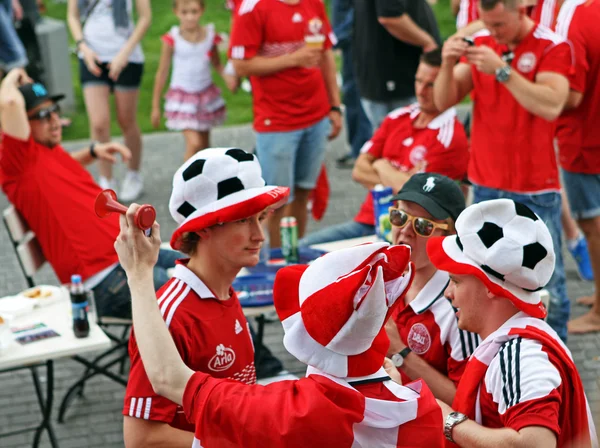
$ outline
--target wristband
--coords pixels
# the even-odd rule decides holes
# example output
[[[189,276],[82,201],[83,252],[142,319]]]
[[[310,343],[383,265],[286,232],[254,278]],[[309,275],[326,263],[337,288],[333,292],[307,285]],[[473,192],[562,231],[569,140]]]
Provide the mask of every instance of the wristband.
[[[82,38],[82,39],[77,40],[75,43],[75,47],[78,51],[80,46],[83,43],[85,43],[85,39]]]
[[[342,111],[341,107],[337,106],[331,106],[330,111],[334,111],[339,113],[341,115],[343,114]]]
[[[95,152],[95,148],[96,142],[92,142],[89,149],[90,154],[92,158],[96,159],[97,157],[97,153]]]

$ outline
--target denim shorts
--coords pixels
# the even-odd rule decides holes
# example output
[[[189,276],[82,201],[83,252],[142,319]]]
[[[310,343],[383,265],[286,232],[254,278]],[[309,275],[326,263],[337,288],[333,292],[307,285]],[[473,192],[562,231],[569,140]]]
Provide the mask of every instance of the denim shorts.
[[[562,171],[563,182],[568,198],[571,211],[574,218],[578,220],[583,219],[591,219],[600,216],[600,174],[591,174],[575,173],[564,170],[560,170]]]
[[[268,185],[274,185],[288,187],[292,190],[289,201],[293,201],[293,187],[310,190],[314,188],[325,156],[328,135],[330,131],[330,122],[328,116],[308,128],[286,132],[258,132],[256,140],[256,154],[261,165],[263,177]]]
[[[12,4],[11,0],[0,0],[0,70],[7,72],[14,68],[23,67],[27,66],[28,61],[25,49],[15,29],[13,22],[13,17]]]
[[[98,64],[101,69],[101,74],[97,77],[90,72],[82,59],[79,59],[80,79],[82,87],[96,85],[104,85],[109,86],[111,91],[118,90],[134,90],[139,89],[144,67],[144,63],[130,63],[122,70],[116,82],[109,78],[109,72],[108,63],[102,63]]]

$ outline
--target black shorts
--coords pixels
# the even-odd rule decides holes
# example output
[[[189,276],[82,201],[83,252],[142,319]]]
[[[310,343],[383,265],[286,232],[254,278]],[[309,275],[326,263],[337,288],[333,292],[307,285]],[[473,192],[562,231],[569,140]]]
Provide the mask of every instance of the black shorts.
[[[88,69],[83,60],[79,59],[80,79],[82,87],[94,85],[104,85],[109,86],[111,91],[118,90],[130,90],[139,89],[143,73],[144,65],[143,63],[129,63],[121,72],[116,82],[109,78],[108,74],[109,72],[108,63],[102,63],[98,65],[101,69],[101,74],[97,77],[92,74]]]

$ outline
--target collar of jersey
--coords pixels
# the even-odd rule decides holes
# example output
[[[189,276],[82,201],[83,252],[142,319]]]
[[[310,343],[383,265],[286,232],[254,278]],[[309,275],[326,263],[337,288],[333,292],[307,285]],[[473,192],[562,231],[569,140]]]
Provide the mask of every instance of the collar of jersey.
[[[204,282],[195,275],[186,265],[188,260],[182,261],[178,260],[174,272],[173,277],[179,279],[185,283],[202,299],[215,298],[215,294],[206,286]]]
[[[443,294],[449,282],[449,276],[447,272],[438,270],[417,295],[414,300],[409,303],[409,305],[416,314],[421,314],[428,310],[439,298],[443,297]]]

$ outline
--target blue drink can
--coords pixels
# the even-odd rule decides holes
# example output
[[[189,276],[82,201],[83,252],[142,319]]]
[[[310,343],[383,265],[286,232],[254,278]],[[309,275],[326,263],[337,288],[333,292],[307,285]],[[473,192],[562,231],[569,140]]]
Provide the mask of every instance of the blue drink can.
[[[383,241],[391,242],[391,233],[392,227],[389,218],[389,207],[393,206],[394,201],[392,201],[393,191],[391,187],[386,187],[379,184],[371,191],[373,201],[374,215],[374,223],[377,237]]]

